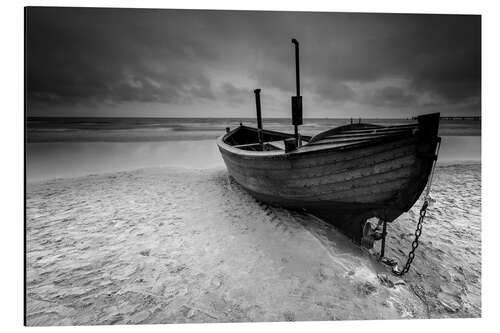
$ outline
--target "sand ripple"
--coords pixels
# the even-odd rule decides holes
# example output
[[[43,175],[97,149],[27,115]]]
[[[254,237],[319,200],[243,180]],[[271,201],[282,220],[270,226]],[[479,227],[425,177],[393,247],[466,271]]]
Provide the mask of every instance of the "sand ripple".
[[[425,301],[430,317],[480,317],[481,311],[481,164],[438,166],[431,196],[434,202],[428,210],[420,244],[411,270],[406,279]],[[422,202],[420,200],[408,213],[403,215],[389,227],[388,255],[402,259],[406,256],[414,237],[413,234]]]
[[[193,171],[158,168],[29,184],[27,191],[27,317],[28,325],[67,325],[254,321],[427,318],[426,305],[409,286],[380,279],[387,270],[331,227],[309,215],[260,204],[229,179],[225,170]],[[443,282],[479,278],[481,266],[464,267],[463,275],[455,274],[462,267],[456,258],[466,254],[472,257],[480,255],[480,244],[465,242],[456,253],[438,245],[447,243],[426,236],[417,263],[418,274],[429,274],[436,284],[418,286],[422,297],[437,291],[452,295],[457,290],[441,288]],[[449,256],[448,268],[454,272],[419,267],[426,259],[421,254],[432,248],[432,261],[436,255]],[[471,207],[460,205],[464,210],[456,211],[437,198],[442,214],[451,214],[458,219],[467,219]],[[458,233],[467,233],[471,226],[464,222],[461,227],[452,227]],[[466,303],[475,306],[473,290],[467,290],[473,296],[468,302],[458,301],[462,312]],[[453,296],[440,297],[451,307],[455,306]],[[456,233],[440,235],[456,243]],[[426,229],[441,228],[441,224],[430,222]],[[406,233],[413,228],[399,228],[399,233]],[[447,280],[435,276],[444,273]],[[452,219],[446,219],[452,225],[456,225]],[[392,236],[391,246],[396,244]]]

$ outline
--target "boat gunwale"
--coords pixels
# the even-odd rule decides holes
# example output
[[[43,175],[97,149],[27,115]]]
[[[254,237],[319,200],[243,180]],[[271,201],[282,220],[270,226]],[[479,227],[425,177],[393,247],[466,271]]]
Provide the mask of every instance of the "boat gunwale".
[[[332,144],[326,143],[324,145],[320,144],[303,146],[308,148],[308,150],[300,150],[300,146],[296,151],[286,152],[283,150],[261,151],[252,151],[240,149],[230,145],[224,142],[227,138],[237,132],[241,128],[252,128],[245,126],[240,126],[217,138],[216,142],[219,148],[224,150],[229,153],[244,158],[255,158],[268,159],[294,157],[318,153],[322,153],[337,152],[364,147],[369,147],[373,145],[393,141],[397,139],[414,136],[415,134],[406,133],[402,134],[384,136],[355,142],[344,145],[331,147]],[[274,131],[262,130],[273,134],[290,135],[292,134]]]

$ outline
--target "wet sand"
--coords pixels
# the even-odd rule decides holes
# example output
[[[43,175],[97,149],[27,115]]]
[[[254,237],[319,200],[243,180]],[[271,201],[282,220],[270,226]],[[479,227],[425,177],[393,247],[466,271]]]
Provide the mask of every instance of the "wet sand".
[[[27,325],[70,325],[211,322],[281,321],[421,318],[449,316],[475,316],[479,314],[463,310],[465,303],[459,303],[460,310],[433,307],[429,299],[434,291],[428,285],[410,284],[389,276],[390,282],[382,279],[389,271],[365,251],[360,249],[332,227],[305,213],[294,212],[258,203],[227,176],[225,169],[194,170],[167,168],[152,168],[139,170],[46,181],[27,184]],[[443,289],[447,285],[445,281],[437,284]],[[416,262],[423,259],[419,250]]]

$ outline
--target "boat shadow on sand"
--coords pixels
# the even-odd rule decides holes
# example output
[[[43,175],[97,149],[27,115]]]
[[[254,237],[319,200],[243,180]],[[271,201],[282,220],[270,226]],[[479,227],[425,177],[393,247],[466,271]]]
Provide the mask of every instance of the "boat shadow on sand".
[[[303,234],[307,235],[309,240],[319,246],[320,249],[328,254],[334,264],[344,267],[348,274],[352,265],[365,265],[376,273],[388,274],[391,271],[386,266],[379,262],[376,250],[368,250],[359,245],[354,243],[351,239],[335,226],[304,210],[295,210],[265,203],[253,197],[230,176],[226,172],[222,171],[216,173],[213,179],[239,201],[247,202],[250,209],[259,210],[266,216],[265,222],[276,230],[281,232],[285,235],[290,235]]]

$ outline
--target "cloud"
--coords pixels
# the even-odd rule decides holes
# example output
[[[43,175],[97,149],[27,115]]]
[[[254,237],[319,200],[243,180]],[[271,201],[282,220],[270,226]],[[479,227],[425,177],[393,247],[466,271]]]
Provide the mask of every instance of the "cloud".
[[[252,96],[252,91],[248,89],[238,88],[229,82],[225,82],[221,85],[219,95],[220,99],[227,102],[231,104],[236,104],[250,101],[250,98],[254,96]]]
[[[199,64],[200,59],[211,59],[210,50],[188,36],[177,36],[174,30],[161,31],[155,22],[148,22],[148,18],[158,17],[154,12],[139,11],[135,14],[129,11],[64,8],[38,8],[29,10],[27,31],[28,47],[28,97],[35,102],[75,104],[87,103],[137,101],[150,102],[188,102],[194,98],[214,99],[210,81]]]
[[[356,94],[354,90],[346,84],[344,83],[332,81],[333,82],[324,82],[316,87],[315,91],[322,99],[329,100],[335,102],[340,102],[351,101],[356,98]]]
[[[398,87],[389,86],[381,89],[375,90],[373,94],[368,98],[368,102],[376,106],[392,106],[396,107],[409,106],[415,105],[417,101],[417,96],[413,94],[407,92],[403,89]]]
[[[28,112],[46,106],[65,105],[69,111],[76,105],[98,106],[108,103],[162,103],[166,105],[199,105],[210,100],[227,104],[248,103],[253,89],[258,87],[270,95],[266,100],[295,93],[293,47],[289,39],[296,37],[301,44],[301,74],[303,95],[314,94],[318,102],[357,103],[367,106],[385,106],[396,109],[403,104],[418,107],[423,95],[427,104],[465,106],[472,110],[480,105],[481,77],[481,16],[282,12],[177,10],[62,8],[32,8],[27,9],[27,80]],[[375,84],[391,78],[407,81],[404,86]],[[359,86],[371,87],[372,91],[359,90]]]

